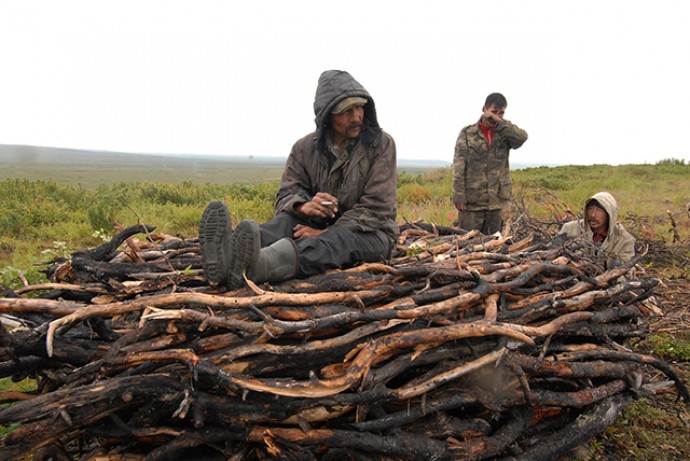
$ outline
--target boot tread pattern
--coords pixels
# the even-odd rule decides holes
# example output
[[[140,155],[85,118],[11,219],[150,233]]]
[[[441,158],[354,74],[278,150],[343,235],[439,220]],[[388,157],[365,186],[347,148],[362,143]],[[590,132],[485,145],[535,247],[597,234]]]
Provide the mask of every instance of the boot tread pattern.
[[[199,240],[202,259],[202,265],[205,275],[210,282],[216,284],[221,284],[225,282],[222,258],[222,246],[225,236],[232,231],[228,209],[222,201],[214,200],[208,205],[203,214],[199,226]]]
[[[248,272],[254,261],[253,260],[257,255],[257,247],[260,247],[260,232],[258,224],[253,221],[245,220],[239,223],[233,236],[233,243],[232,245],[234,258],[228,279],[228,289],[233,290],[241,288],[244,284],[243,273]]]

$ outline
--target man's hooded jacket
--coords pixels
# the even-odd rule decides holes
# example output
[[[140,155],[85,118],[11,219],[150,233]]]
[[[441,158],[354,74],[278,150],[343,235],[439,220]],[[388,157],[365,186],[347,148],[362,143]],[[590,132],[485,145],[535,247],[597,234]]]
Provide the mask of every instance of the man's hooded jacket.
[[[618,215],[618,207],[615,199],[609,192],[599,192],[588,199],[585,204],[584,211],[592,201],[597,202],[601,208],[605,210],[608,216],[608,235],[601,245],[599,249],[606,254],[610,258],[618,258],[624,261],[630,260],[635,254],[634,244],[635,240],[633,236],[627,232],[622,224],[617,223]],[[570,238],[578,237],[582,237],[588,242],[593,242],[593,232],[586,218],[586,212],[582,212],[585,219],[581,219],[565,223],[559,233]]]
[[[373,97],[346,71],[330,70],[320,75],[314,102],[316,130],[296,142],[288,158],[276,199],[275,212],[295,213],[295,206],[308,201],[318,192],[327,192],[338,198],[338,215],[332,220],[319,223],[323,229],[327,226],[344,227],[363,232],[382,231],[394,239],[399,231],[396,222],[396,190],[397,184],[396,151],[394,139],[379,127]],[[346,158],[339,161],[329,150],[329,124],[332,110],[340,101],[349,97],[365,98],[363,126],[359,137],[348,144]]]

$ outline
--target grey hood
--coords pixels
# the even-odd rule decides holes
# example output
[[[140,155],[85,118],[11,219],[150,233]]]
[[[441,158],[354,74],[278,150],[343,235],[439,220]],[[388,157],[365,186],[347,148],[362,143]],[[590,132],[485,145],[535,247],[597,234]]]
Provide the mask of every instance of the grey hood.
[[[586,209],[588,205],[594,201],[599,204],[600,207],[605,210],[608,216],[608,235],[614,235],[616,231],[616,225],[618,218],[618,206],[614,197],[609,192],[598,192],[591,197],[586,201],[583,213],[584,221],[584,225],[587,231],[591,234],[592,231],[586,217]]]
[[[323,72],[319,78],[314,101],[314,106],[316,129],[316,139],[318,151],[323,151],[326,141],[326,137],[332,109],[343,99],[355,96],[367,99],[364,109],[365,113],[361,138],[366,145],[375,147],[379,142],[381,135],[381,130],[378,124],[374,100],[364,87],[347,72],[338,70],[329,70]]]
[[[588,242],[592,242],[593,233],[591,228],[586,219],[586,208],[592,201],[596,201],[600,207],[606,211],[608,215],[608,235],[602,244],[594,253],[596,255],[600,249],[606,257],[605,267],[613,267],[621,261],[627,261],[632,259],[635,255],[635,238],[625,230],[623,225],[617,223],[618,215],[618,207],[615,199],[609,192],[599,192],[588,199],[585,203],[583,218],[565,223],[559,233],[566,236],[566,238],[583,238]]]

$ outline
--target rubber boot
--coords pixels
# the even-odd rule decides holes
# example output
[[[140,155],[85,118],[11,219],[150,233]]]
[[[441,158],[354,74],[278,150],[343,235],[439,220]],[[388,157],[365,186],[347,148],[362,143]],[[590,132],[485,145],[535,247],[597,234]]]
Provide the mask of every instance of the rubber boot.
[[[261,249],[258,260],[250,269],[248,278],[256,283],[267,282],[276,282],[295,277],[298,271],[298,255],[293,241],[287,238],[283,238],[269,246]]]
[[[199,226],[199,239],[202,264],[205,276],[211,284],[221,285],[226,283],[232,262],[232,238],[233,232],[228,209],[222,201],[214,200],[208,205],[203,214]]]
[[[261,237],[259,225],[255,222],[250,220],[244,220],[238,224],[233,237],[232,251],[234,256],[228,280],[228,287],[232,290],[238,289],[244,285],[244,274],[251,280],[256,283],[281,281],[295,276],[298,271],[297,252],[292,240],[285,238],[280,240],[265,248],[261,248]]]

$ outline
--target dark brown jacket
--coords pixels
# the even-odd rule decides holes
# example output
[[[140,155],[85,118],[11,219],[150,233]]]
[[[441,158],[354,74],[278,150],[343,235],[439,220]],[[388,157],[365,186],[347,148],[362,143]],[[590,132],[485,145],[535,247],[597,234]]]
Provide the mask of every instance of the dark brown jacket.
[[[297,141],[291,150],[277,195],[275,212],[286,211],[293,214],[296,205],[310,200],[317,192],[328,192],[338,198],[339,212],[335,219],[322,223],[323,226],[346,227],[363,232],[381,230],[394,239],[399,231],[396,222],[396,189],[397,185],[396,148],[393,138],[378,126],[374,102],[368,92],[345,71],[326,71],[320,76],[314,103],[316,131]],[[331,190],[334,156],[327,150],[329,131],[328,125],[332,108],[342,99],[352,96],[366,97],[364,125],[359,138],[348,147],[349,159],[341,166],[342,181],[336,190]]]

